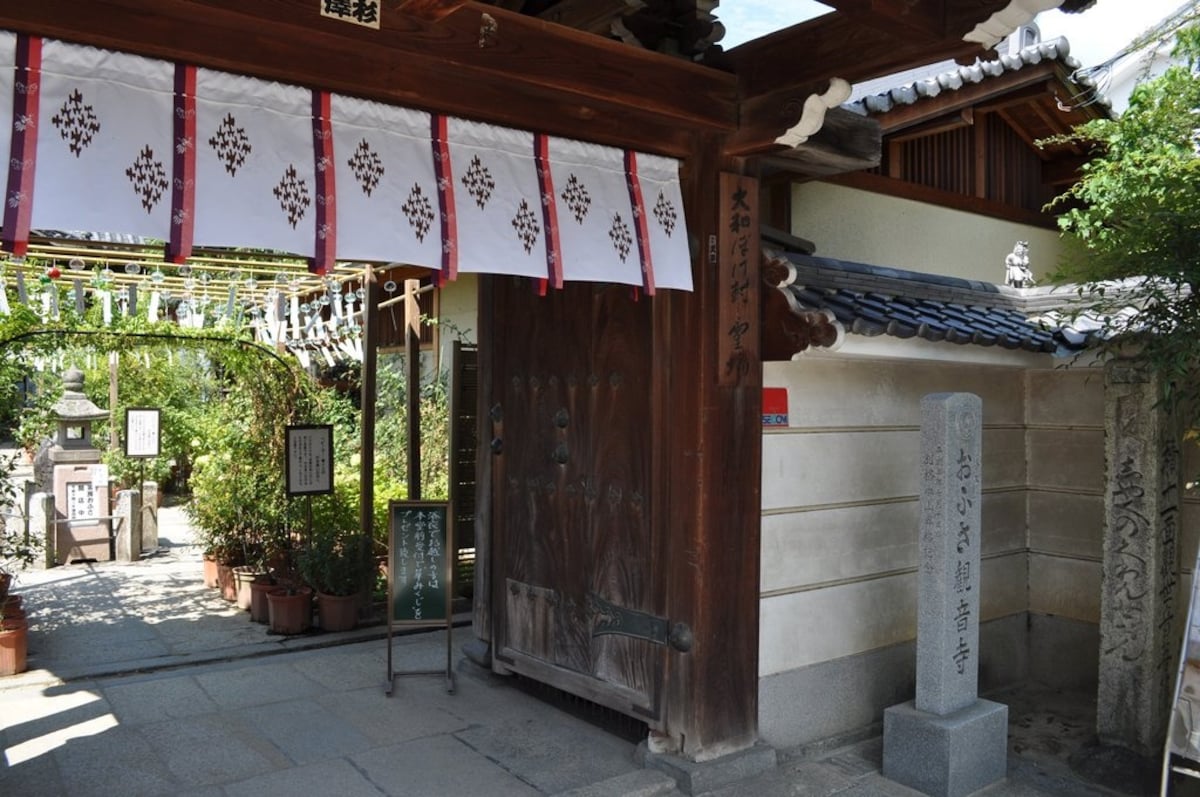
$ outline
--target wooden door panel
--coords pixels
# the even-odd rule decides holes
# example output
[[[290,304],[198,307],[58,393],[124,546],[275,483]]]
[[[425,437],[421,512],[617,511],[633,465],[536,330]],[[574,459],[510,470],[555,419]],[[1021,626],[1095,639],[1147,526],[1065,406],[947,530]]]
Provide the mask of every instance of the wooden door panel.
[[[651,532],[648,499],[651,396],[650,315],[647,303],[633,302],[627,289],[572,284],[543,298],[531,295],[526,284],[513,279],[496,288],[496,307],[505,307],[511,323],[497,352],[492,389],[503,416],[503,451],[493,468],[495,591],[493,605],[501,608],[494,620],[495,655],[507,666],[605,704],[650,717],[656,716],[663,652],[660,645],[626,636],[596,635],[597,596],[608,603],[650,614],[661,614],[661,590],[654,577],[658,541]]]

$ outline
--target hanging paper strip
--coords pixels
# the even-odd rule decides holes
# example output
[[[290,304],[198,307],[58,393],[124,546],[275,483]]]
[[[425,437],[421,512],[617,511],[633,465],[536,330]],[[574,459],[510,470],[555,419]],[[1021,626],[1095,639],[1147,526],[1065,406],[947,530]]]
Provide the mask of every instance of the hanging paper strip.
[[[174,134],[171,227],[167,256],[172,262],[181,263],[191,256],[194,237],[195,195],[196,119],[195,97],[196,87],[196,70],[195,66],[176,64],[175,69],[175,83],[173,117],[173,130]]]
[[[541,188],[538,179],[532,133],[480,123],[450,118],[447,125],[449,160],[449,178],[453,182],[455,214],[458,228],[458,269],[463,272],[482,272],[541,278],[547,277],[545,226],[541,206]]]
[[[395,261],[440,269],[442,253],[437,183],[430,146],[430,117],[427,113],[336,95],[331,99],[335,178],[338,189],[337,204],[338,258],[369,261]]]
[[[313,145],[311,92],[306,89],[200,68],[196,78],[196,215],[194,223],[195,245],[265,248],[314,257],[316,236],[315,213],[316,190]]]
[[[43,50],[36,173],[31,226],[38,230],[113,231],[166,240],[170,231],[171,178],[173,167],[172,115],[174,70],[167,62],[46,39]]]
[[[10,132],[9,159],[6,196],[3,219],[2,242],[5,248],[14,255],[23,256],[27,249],[32,209],[39,116],[38,112],[42,42],[40,38],[22,35],[15,37],[13,60],[15,67],[11,87],[10,117],[5,129]]]
[[[327,273],[334,268],[337,236],[336,173],[333,163],[334,154],[332,128],[331,96],[328,92],[314,91],[312,95],[313,101],[312,121],[315,174],[315,225],[316,237],[314,243],[315,255],[310,265],[310,270],[319,274]]]

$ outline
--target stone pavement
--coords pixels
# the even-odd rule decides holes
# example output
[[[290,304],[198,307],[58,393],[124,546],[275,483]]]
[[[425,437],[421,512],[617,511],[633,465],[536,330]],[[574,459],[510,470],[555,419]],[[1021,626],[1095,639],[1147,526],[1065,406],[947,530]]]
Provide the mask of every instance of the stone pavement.
[[[177,508],[160,511],[160,551],[136,564],[71,565],[20,576],[31,622],[29,672],[0,679],[0,796],[25,797],[40,795],[331,795],[568,795],[584,797],[679,795],[671,778],[638,766],[634,743],[548,703],[468,662],[458,651],[471,636],[468,628],[456,628],[453,649],[458,690],[448,695],[439,676],[400,676],[393,697],[385,697],[387,649],[381,626],[337,634],[274,637],[201,584],[200,559]],[[1080,781],[1066,762],[1087,741],[1094,726],[1094,706],[1076,696],[1033,691],[990,696],[1010,704],[1009,779],[980,793],[990,796],[1137,794],[1137,789],[1118,792]],[[781,750],[777,769],[713,792],[721,797],[916,795],[880,775],[881,743],[877,736],[834,749]],[[443,630],[393,637],[395,669],[436,669],[445,663],[446,641]]]

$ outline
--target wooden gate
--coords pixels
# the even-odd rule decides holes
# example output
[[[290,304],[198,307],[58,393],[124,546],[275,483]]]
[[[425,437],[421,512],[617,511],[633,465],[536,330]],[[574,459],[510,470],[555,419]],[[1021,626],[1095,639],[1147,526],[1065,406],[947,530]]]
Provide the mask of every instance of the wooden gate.
[[[518,672],[657,725],[667,630],[663,616],[662,538],[651,518],[652,393],[654,389],[650,301],[636,301],[627,287],[573,284],[542,298],[534,295],[527,280],[494,279],[493,307],[504,312],[503,339],[495,342],[490,384],[490,417],[482,420],[492,433],[493,647],[497,667]]]

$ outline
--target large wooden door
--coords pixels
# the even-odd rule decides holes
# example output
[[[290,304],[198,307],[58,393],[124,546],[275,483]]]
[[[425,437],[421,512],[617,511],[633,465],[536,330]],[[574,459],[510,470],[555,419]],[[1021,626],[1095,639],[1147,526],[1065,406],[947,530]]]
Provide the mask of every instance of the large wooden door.
[[[651,301],[636,301],[628,287],[574,284],[543,297],[535,296],[527,280],[495,279],[492,308],[503,315],[503,339],[492,341],[490,416],[482,424],[492,432],[492,559],[493,653],[496,664],[657,724],[665,655],[662,568],[657,566],[663,545],[650,513],[653,392]]]

